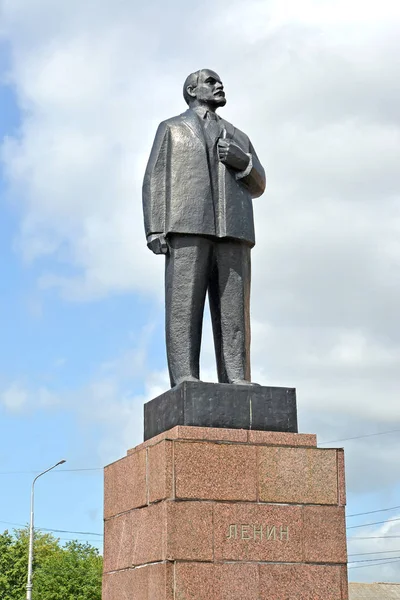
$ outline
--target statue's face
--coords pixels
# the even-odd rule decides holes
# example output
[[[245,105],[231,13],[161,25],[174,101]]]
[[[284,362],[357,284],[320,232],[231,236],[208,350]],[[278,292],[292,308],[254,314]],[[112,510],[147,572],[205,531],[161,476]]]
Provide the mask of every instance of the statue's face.
[[[210,70],[204,70],[200,72],[197,86],[194,91],[197,99],[199,102],[212,105],[216,107],[223,106],[226,104],[226,100],[223,85],[218,74]]]

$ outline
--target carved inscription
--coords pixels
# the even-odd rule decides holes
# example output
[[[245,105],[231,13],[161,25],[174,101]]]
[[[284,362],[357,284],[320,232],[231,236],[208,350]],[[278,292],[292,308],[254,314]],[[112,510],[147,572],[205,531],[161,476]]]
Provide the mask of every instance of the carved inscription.
[[[250,524],[230,524],[228,530],[227,539],[235,540],[274,541],[289,541],[289,526],[273,526],[258,524],[254,525]]]

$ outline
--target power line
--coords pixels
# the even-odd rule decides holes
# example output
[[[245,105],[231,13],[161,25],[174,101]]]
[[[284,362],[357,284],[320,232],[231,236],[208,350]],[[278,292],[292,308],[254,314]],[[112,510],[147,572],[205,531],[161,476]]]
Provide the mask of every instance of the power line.
[[[380,559],[379,558],[375,559],[365,559],[353,561],[349,561],[349,564],[362,563],[368,563],[375,562],[378,564],[376,565],[383,564],[387,564],[380,561],[384,561],[389,557],[385,557]],[[400,559],[400,556],[395,556],[397,557],[392,557],[389,562],[393,561],[394,562],[398,559]]]
[[[61,541],[80,541],[78,542],[84,541],[93,543],[97,544],[102,543],[102,540],[94,539],[89,539],[87,538],[83,540],[78,540],[75,538],[71,538],[59,537],[57,538]]]
[[[379,562],[372,565],[370,564],[368,564],[353,566],[348,567],[348,569],[353,569],[369,567],[374,566],[378,566],[400,562],[400,560],[398,559],[394,559],[384,562]]]
[[[394,507],[379,509],[375,510],[366,512],[353,514],[349,515],[346,515],[346,518],[351,518],[353,517],[365,515],[372,514],[380,512],[390,511],[393,510],[400,509],[400,506],[396,506]]]
[[[98,471],[102,471],[104,467],[99,467],[97,468],[88,468],[66,469],[61,469],[55,472],[59,473],[68,472],[81,472]],[[34,471],[12,471],[0,472],[0,475],[6,475],[27,474],[34,475],[41,472],[38,470]]]
[[[378,524],[382,524],[392,522],[400,521],[400,518],[395,518],[397,519],[387,519],[386,521],[376,522],[369,523],[367,524],[352,526],[345,528],[348,529],[359,528],[366,527]]]
[[[99,467],[95,468],[86,468],[68,469],[62,469],[58,471],[55,471],[55,473],[58,472],[58,473],[65,472],[73,472],[92,471],[103,471],[104,467]]]
[[[84,532],[67,530],[63,530],[53,529],[49,528],[35,527],[36,530],[59,533],[68,533],[82,535],[93,535],[101,537],[103,537],[103,534],[95,532]],[[4,521],[0,521],[0,523],[16,526],[21,527],[25,527],[26,525],[19,523]]]
[[[103,534],[98,533],[94,532],[82,532],[78,531],[62,530],[45,528],[41,528],[37,527],[36,529],[43,531],[49,532],[62,533],[68,533],[82,535],[93,535],[101,537],[103,537]]]
[[[59,537],[57,538],[61,541],[74,541],[83,542],[83,541],[92,543],[93,544],[102,544],[102,541],[97,540],[93,539],[89,539],[85,538],[84,540],[76,540],[76,538],[69,538]]]
[[[362,556],[376,554],[393,553],[400,552],[400,549],[396,550],[392,550],[382,551],[371,552],[357,553],[348,554],[348,557],[353,556]],[[348,561],[351,562],[355,562],[353,561]],[[391,557],[386,557],[389,558]]]
[[[354,541],[355,540],[360,540],[379,539],[399,539],[400,537],[400,535],[388,535],[384,536],[374,536],[362,537],[358,537],[348,538],[347,541],[350,542]]]
[[[400,552],[400,549],[396,550],[378,551],[374,552],[356,553],[348,554],[348,556],[360,556],[376,554],[391,553],[393,553]]]
[[[394,429],[396,430],[392,430],[362,435],[353,437],[336,440],[334,440],[323,442],[319,442],[318,445],[323,445],[330,444],[347,441],[360,439],[363,438],[377,436],[400,432],[400,429]]]
[[[0,523],[1,523],[9,525],[17,526],[21,527],[25,527],[28,525],[26,524],[17,523],[5,521],[2,521],[1,519]]]

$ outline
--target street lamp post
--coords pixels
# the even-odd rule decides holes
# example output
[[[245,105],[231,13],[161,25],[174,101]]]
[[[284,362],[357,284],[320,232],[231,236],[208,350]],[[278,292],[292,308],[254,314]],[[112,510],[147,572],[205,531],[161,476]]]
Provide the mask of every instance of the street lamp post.
[[[28,570],[27,584],[26,588],[27,592],[26,596],[26,600],[32,600],[32,578],[33,556],[34,523],[34,485],[37,479],[43,475],[50,471],[56,467],[66,462],[67,461],[63,459],[51,467],[42,472],[33,479],[31,491],[30,516],[29,543]]]

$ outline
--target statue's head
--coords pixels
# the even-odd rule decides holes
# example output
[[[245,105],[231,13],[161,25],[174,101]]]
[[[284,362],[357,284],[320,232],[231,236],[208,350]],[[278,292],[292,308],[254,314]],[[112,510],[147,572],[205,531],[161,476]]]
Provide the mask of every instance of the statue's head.
[[[184,99],[189,106],[202,104],[207,105],[215,109],[226,104],[226,100],[223,85],[218,74],[211,70],[207,69],[203,69],[190,74],[186,79],[183,88]]]

